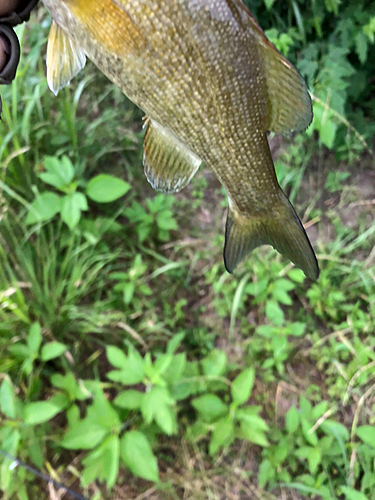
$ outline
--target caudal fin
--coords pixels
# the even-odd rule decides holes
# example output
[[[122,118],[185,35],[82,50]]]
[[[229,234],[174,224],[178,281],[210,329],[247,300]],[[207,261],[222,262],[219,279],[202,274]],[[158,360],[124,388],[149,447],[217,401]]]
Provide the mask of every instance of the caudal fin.
[[[263,244],[269,244],[291,261],[304,272],[306,276],[313,280],[317,279],[319,275],[318,263],[310,242],[302,225],[291,204],[284,194],[280,190],[280,205],[269,211],[269,215],[248,217],[229,209],[225,235],[224,262],[227,270],[230,274],[250,251]]]

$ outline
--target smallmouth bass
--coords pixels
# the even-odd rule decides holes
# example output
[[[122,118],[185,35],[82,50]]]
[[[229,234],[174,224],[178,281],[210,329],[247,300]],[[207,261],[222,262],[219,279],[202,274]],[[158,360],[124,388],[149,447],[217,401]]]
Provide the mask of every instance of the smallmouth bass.
[[[177,192],[187,185],[203,162],[212,170],[227,192],[229,208],[225,234],[224,260],[227,271],[231,272],[250,251],[262,244],[270,244],[300,268],[313,280],[318,278],[319,270],[316,258],[305,231],[292,206],[278,184],[265,131],[285,133],[307,129],[312,119],[311,100],[305,83],[293,65],[287,61],[267,39],[254,18],[241,0],[43,0],[53,19],[47,52],[47,77],[50,88],[56,93],[83,68],[86,56],[148,116],[144,143],[144,166],[146,177],[154,188],[166,192]]]

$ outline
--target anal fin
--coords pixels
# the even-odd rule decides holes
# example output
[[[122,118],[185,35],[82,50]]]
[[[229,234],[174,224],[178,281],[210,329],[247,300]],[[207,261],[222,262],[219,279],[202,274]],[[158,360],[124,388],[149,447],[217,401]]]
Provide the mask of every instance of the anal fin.
[[[303,131],[309,126],[313,118],[311,98],[306,84],[296,68],[265,38],[261,39],[260,48],[263,57],[268,95],[268,105],[265,129],[276,133],[287,134],[293,131]]]
[[[153,188],[159,191],[172,193],[182,190],[190,181],[198,169],[202,162],[192,151],[173,134],[156,122],[152,120],[148,122],[146,134],[144,140],[144,150],[143,159],[144,171],[147,179]]]
[[[86,59],[86,55],[80,47],[53,21],[49,35],[47,50],[47,81],[50,89],[56,96],[60,89],[69,84],[72,79],[82,70],[85,65]]]

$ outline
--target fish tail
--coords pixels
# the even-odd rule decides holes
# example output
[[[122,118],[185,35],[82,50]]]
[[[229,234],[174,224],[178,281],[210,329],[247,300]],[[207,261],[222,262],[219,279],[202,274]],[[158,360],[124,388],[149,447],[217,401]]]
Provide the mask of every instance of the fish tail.
[[[270,244],[279,252],[291,261],[304,272],[306,276],[313,280],[317,279],[319,275],[319,268],[315,254],[305,231],[291,203],[280,189],[280,203],[265,216],[251,216],[238,213],[233,206],[229,208],[225,236],[224,259],[225,266],[228,272],[232,273],[238,263],[242,261],[247,254],[261,244]]]

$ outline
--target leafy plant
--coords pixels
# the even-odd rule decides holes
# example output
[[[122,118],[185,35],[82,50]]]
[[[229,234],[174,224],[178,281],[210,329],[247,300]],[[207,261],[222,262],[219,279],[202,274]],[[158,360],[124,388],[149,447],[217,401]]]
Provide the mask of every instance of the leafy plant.
[[[36,196],[35,200],[30,205],[26,219],[26,224],[33,224],[50,220],[59,213],[62,219],[72,231],[76,227],[81,217],[81,212],[88,210],[87,197],[96,202],[101,203],[106,203],[114,201],[128,192],[130,185],[124,181],[108,174],[100,174],[91,179],[87,184],[84,193],[77,191],[78,183],[75,177],[75,170],[69,158],[65,156],[60,160],[54,157],[47,157],[43,164],[46,171],[39,174],[40,179],[65,194],[61,196],[54,192],[46,191]]]

